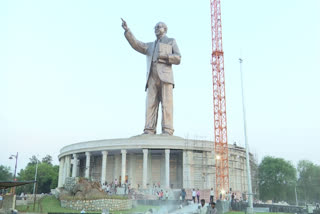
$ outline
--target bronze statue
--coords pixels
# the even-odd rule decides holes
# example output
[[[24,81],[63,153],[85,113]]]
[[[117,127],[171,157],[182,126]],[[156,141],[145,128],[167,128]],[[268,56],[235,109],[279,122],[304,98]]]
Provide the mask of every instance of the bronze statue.
[[[174,131],[173,126],[173,95],[174,81],[173,77],[172,64],[180,64],[181,57],[180,52],[175,40],[175,39],[166,37],[167,29],[166,23],[161,22],[157,23],[154,29],[157,38],[156,41],[147,43],[142,42],[136,39],[128,27],[126,22],[122,19],[122,26],[125,31],[124,35],[133,49],[147,56],[147,74],[145,90],[147,91],[146,108],[146,119],[145,123],[144,134],[156,134],[156,130],[159,105],[161,101],[162,113],[162,134],[168,135],[172,135]]]

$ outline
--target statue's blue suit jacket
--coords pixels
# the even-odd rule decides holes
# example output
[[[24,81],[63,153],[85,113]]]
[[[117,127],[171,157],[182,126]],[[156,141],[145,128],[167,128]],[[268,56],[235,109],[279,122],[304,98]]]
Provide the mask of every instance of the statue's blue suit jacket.
[[[125,36],[128,41],[133,49],[147,56],[147,64],[146,89],[147,91],[148,85],[148,81],[151,71],[152,61],[156,61],[155,66],[156,66],[156,70],[161,81],[168,83],[170,83],[174,85],[174,81],[172,69],[172,64],[176,64],[176,65],[180,64],[181,57],[179,49],[176,43],[175,39],[164,36],[157,42],[159,43],[156,47],[156,41],[147,43],[142,42],[136,39],[130,30],[125,32]],[[167,55],[167,60],[158,59],[159,53]]]

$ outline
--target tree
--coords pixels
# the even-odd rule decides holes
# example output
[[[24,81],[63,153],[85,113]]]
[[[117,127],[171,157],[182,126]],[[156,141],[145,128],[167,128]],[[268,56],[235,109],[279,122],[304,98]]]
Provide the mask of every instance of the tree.
[[[43,163],[46,163],[52,165],[52,156],[48,155],[46,155],[42,160]]]
[[[316,165],[309,161],[305,160],[300,160],[302,161],[299,161],[297,169],[299,178],[298,179],[298,183],[297,188],[298,192],[299,200],[303,200],[310,203],[312,202],[316,202],[320,201],[320,166]]]
[[[51,155],[50,158],[44,158],[45,162],[39,162],[38,164],[37,181],[37,192],[40,193],[50,193],[51,189],[53,189],[57,187],[59,166],[55,165],[52,165],[50,161]],[[34,157],[36,156],[33,156],[28,164],[25,169],[22,169],[18,174],[18,180],[23,181],[21,180],[27,181],[34,180],[36,168],[36,164],[34,164]],[[18,188],[17,189],[17,193],[22,193],[20,192],[28,193],[32,193],[33,191],[33,184],[27,184],[29,185],[22,186]]]
[[[10,167],[5,167],[7,166],[0,165],[0,181],[11,181],[13,178],[12,173],[10,171]]]
[[[30,165],[36,165],[37,163],[38,161],[39,163],[39,159],[34,155],[30,158],[29,159],[28,167]]]
[[[285,160],[281,158],[278,158],[267,156],[262,161],[259,166],[259,185],[260,199],[265,200],[269,200],[271,199],[275,202],[281,201],[294,202],[295,196],[294,190],[296,183],[296,170],[294,166],[290,162]]]

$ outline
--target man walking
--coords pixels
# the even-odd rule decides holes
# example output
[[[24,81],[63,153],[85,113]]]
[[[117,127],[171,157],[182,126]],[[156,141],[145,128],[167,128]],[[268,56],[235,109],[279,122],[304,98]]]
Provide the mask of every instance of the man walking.
[[[192,198],[194,204],[195,202],[195,200],[197,193],[194,188],[192,192]]]
[[[212,203],[214,199],[214,192],[213,188],[211,188],[210,193],[210,203]]]
[[[173,90],[174,84],[172,68],[172,64],[180,65],[181,55],[175,39],[166,37],[167,29],[168,29],[166,24],[162,22],[157,23],[154,29],[157,38],[156,41],[147,43],[142,42],[136,39],[128,27],[126,22],[123,19],[122,26],[125,31],[124,35],[133,49],[147,56],[147,77],[145,89],[147,91],[146,114],[144,134],[156,134],[156,130],[158,115],[159,104],[161,103],[162,115],[162,134],[167,135],[173,135],[174,130],[173,127]]]
[[[198,209],[197,213],[200,214],[207,214],[207,206],[205,204],[205,199],[201,199],[201,204],[198,208]]]
[[[196,194],[197,198],[197,203],[199,204],[200,203],[199,199],[200,201],[200,190],[198,189]]]
[[[211,202],[211,205],[210,203],[211,207],[210,205],[207,210],[207,214],[217,214],[217,209],[215,207],[215,202]]]

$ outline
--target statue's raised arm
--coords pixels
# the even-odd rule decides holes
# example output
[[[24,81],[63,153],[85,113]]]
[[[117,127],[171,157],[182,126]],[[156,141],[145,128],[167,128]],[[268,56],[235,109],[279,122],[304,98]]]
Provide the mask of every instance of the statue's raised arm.
[[[148,45],[147,44],[136,39],[133,34],[128,27],[126,21],[121,18],[122,22],[122,27],[125,31],[124,35],[133,49],[145,55],[146,55],[148,47]]]

